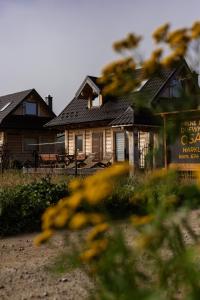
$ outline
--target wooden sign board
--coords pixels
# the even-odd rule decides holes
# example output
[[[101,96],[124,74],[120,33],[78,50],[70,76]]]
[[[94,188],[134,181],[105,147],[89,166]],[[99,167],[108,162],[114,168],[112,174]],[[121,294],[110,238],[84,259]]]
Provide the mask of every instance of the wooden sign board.
[[[180,125],[179,133],[176,140],[174,144],[169,146],[169,163],[172,164],[182,165],[186,164],[191,165],[196,164],[200,164],[200,118],[194,118],[196,119],[187,120],[183,121]]]

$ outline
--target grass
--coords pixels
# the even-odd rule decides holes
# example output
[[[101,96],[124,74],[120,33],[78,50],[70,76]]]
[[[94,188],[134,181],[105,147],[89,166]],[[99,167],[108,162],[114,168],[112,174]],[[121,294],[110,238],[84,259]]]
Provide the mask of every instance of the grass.
[[[14,186],[27,184],[39,181],[43,178],[47,176],[43,174],[23,174],[23,172],[19,170],[7,170],[2,174],[0,174],[0,188],[5,188],[14,187]],[[52,183],[57,183],[68,182],[72,177],[73,176],[65,175],[57,175],[53,174],[55,175],[49,175],[51,179]]]

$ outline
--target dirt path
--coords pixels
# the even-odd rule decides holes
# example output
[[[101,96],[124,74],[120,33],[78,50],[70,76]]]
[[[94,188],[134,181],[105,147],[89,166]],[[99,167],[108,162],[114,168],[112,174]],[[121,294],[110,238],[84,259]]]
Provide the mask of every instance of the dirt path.
[[[36,234],[30,234],[26,235],[1,239],[0,240],[0,300],[9,299],[9,300],[42,299],[49,299],[58,300],[63,299],[72,300],[87,299],[87,293],[84,287],[89,281],[84,274],[77,270],[62,274],[53,273],[48,270],[49,265],[58,254],[58,249],[64,249],[64,244],[61,236],[56,238],[50,246],[48,244],[41,247],[35,247],[32,241],[35,235]]]
[[[56,236],[50,244],[47,244],[40,247],[35,247],[32,241],[36,234],[28,234],[9,238],[0,239],[0,300],[50,299],[55,300],[82,300],[87,299],[86,285],[91,284],[91,283],[84,273],[79,270],[70,271],[60,274],[61,273],[50,272],[49,267],[58,255],[59,251],[67,253],[68,252],[67,247],[65,249],[62,236]],[[200,210],[192,211],[191,212],[188,220],[194,230],[198,233],[200,233]],[[122,226],[122,228],[127,234],[127,239],[132,241],[132,227]],[[186,242],[191,242],[188,233],[184,233],[184,238]],[[74,241],[78,241],[75,233],[71,233],[70,238]]]

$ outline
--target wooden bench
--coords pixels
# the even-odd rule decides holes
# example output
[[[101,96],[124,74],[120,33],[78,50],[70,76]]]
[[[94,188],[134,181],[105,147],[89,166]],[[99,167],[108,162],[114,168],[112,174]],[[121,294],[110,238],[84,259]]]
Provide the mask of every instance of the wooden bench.
[[[39,161],[40,167],[55,167],[58,161],[58,155],[56,154],[40,154],[39,157]]]

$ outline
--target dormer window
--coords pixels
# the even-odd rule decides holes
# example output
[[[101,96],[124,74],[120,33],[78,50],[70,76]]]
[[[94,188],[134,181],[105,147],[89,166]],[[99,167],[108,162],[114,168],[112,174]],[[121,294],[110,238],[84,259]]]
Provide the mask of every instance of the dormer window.
[[[38,112],[37,105],[37,103],[31,102],[24,102],[24,115],[34,115],[36,116]]]
[[[92,100],[91,105],[92,103],[91,107],[96,107],[100,106],[100,96],[98,95],[93,99]]]
[[[177,79],[172,79],[168,85],[162,92],[161,97],[168,98],[178,98],[182,95],[181,94],[183,87],[181,81]]]
[[[180,81],[176,79],[173,79],[170,83],[169,89],[170,97],[172,97],[177,98],[181,96],[181,92],[182,86]]]

